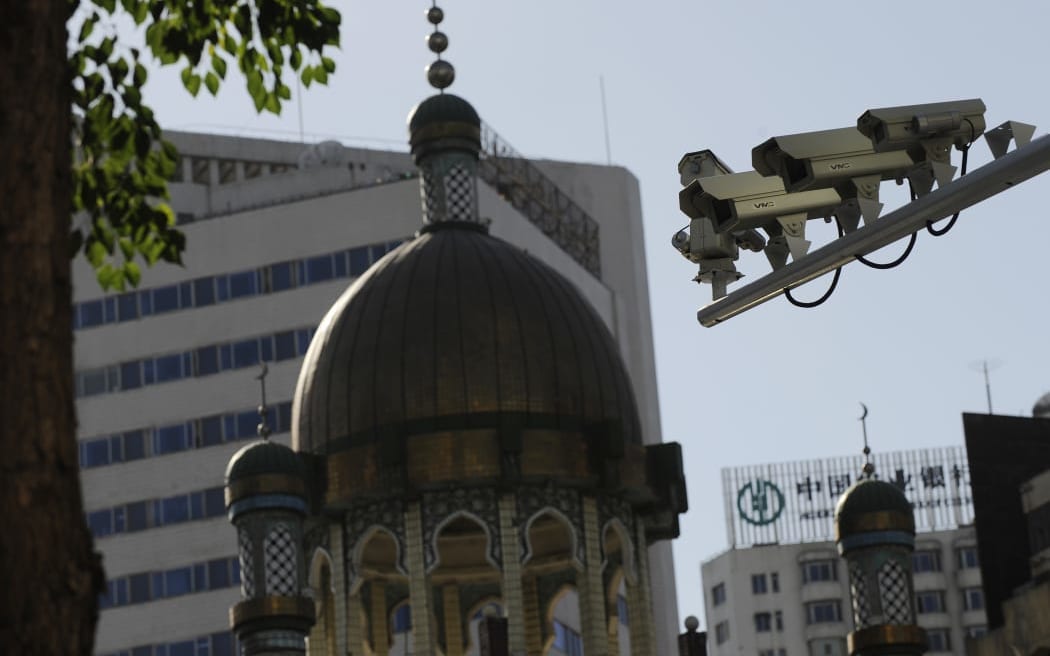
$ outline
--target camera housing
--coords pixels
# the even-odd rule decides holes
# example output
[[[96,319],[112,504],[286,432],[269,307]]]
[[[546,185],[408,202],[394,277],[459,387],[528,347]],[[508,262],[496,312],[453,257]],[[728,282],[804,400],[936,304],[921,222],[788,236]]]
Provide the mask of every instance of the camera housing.
[[[986,126],[984,115],[986,108],[982,99],[975,99],[871,109],[863,113],[857,120],[857,129],[870,139],[875,151],[908,150],[918,162],[924,154],[923,141],[932,140],[962,150],[984,133]]]

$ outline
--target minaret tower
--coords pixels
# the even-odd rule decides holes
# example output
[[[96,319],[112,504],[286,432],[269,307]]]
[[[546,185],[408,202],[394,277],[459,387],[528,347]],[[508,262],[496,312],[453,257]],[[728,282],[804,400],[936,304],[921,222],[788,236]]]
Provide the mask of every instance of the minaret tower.
[[[855,630],[848,637],[849,656],[918,656],[926,651],[926,634],[916,623],[911,555],[914,549],[915,525],[911,504],[901,490],[891,483],[877,480],[864,424],[864,449],[865,461],[860,479],[844,493],[837,504],[835,515],[836,540],[840,554],[847,562]],[[861,421],[865,421],[868,412],[866,406]]]
[[[303,548],[303,520],[307,510],[307,494],[302,464],[298,455],[288,447],[270,441],[265,392],[266,365],[259,378],[262,389],[262,402],[259,408],[258,440],[239,450],[230,460],[225,475],[225,498],[229,518],[237,530],[243,599],[230,609],[231,625],[240,643],[242,656],[292,656],[305,654],[305,638],[314,621],[314,602],[303,593],[306,588]]]

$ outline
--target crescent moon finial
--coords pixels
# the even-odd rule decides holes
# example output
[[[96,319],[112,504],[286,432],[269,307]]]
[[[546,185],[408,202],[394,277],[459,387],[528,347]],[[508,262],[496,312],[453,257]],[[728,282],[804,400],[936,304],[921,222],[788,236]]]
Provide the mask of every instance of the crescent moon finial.
[[[865,420],[868,415],[868,408],[863,402],[859,402],[863,410],[863,412],[862,416],[857,419],[861,421]]]

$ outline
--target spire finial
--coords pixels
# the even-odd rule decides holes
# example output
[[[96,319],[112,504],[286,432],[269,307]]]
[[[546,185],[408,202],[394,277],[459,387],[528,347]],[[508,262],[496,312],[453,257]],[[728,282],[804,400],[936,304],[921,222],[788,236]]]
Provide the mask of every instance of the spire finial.
[[[257,435],[267,441],[271,433],[268,423],[268,409],[266,403],[266,385],[265,380],[268,374],[268,365],[263,361],[261,373],[255,378],[260,381],[261,393],[261,403],[258,408],[258,413],[260,417],[260,422],[257,427]]]
[[[447,49],[448,43],[448,36],[437,28],[444,18],[444,11],[436,5],[436,0],[432,0],[432,7],[426,12],[427,20],[434,26],[434,30],[427,38],[428,48],[437,55],[437,59],[426,68],[427,79],[432,86],[438,89],[440,93],[444,93],[444,89],[450,86],[455,78],[455,71],[451,63],[441,59],[441,53]]]
[[[866,478],[870,478],[874,474],[875,468],[870,458],[871,450],[868,443],[868,439],[866,427],[866,421],[869,411],[867,406],[862,402],[860,404],[863,410],[863,412],[859,420],[862,424],[863,446],[862,452],[865,458],[865,463],[862,469],[863,474]]]

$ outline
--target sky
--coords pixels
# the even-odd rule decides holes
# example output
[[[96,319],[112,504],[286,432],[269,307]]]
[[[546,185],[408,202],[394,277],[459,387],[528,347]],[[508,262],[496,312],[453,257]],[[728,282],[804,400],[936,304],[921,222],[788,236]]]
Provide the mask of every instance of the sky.
[[[876,451],[957,445],[963,442],[961,413],[988,411],[980,362],[989,362],[994,410],[1003,414],[1029,415],[1035,399],[1050,390],[1050,335],[1047,306],[1050,174],[1039,177],[964,212],[954,230],[939,239],[922,233],[910,258],[898,268],[882,272],[851,263],[829,302],[807,311],[777,299],[710,329],[697,324],[695,310],[710,301],[710,290],[691,281],[696,268],[670,247],[670,236],[689,222],[679,211],[677,162],[684,153],[709,147],[738,172],[750,169],[750,149],[770,136],[849,126],[868,108],[982,97],[989,128],[1009,119],[1037,125],[1037,137],[1050,128],[1050,90],[1045,83],[1050,4],[1033,0],[885,2],[715,0],[684,2],[444,0],[447,57],[458,71],[452,91],[470,100],[484,119],[519,151],[530,157],[606,163],[600,79],[604,80],[612,163],[630,169],[641,185],[647,260],[663,437],[683,444],[690,507],[675,545],[679,614],[704,616],[699,563],[728,548],[719,471],[724,467],[854,454],[861,448],[860,403],[868,405],[868,437]],[[257,116],[242,85],[233,76],[216,98],[189,99],[174,70],[153,69],[146,95],[164,128],[298,139],[301,117],[307,141],[334,137],[350,145],[406,150],[405,118],[413,105],[431,93],[422,70],[433,57],[426,47],[425,1],[354,0],[331,3],[343,13],[342,48],[333,55],[338,67],[327,88],[313,87],[279,117]],[[750,282],[769,270],[763,255],[744,252],[738,265]],[[971,151],[970,170],[991,159],[982,140]],[[797,290],[803,300],[823,294],[826,278]],[[893,244],[871,258],[894,259],[904,244]],[[810,231],[816,247],[832,236],[819,225]],[[888,212],[901,197],[884,184]]]

